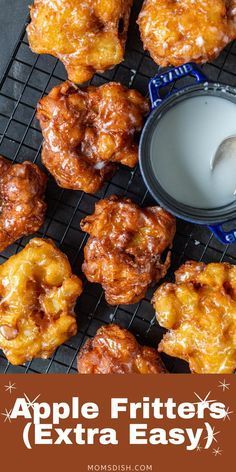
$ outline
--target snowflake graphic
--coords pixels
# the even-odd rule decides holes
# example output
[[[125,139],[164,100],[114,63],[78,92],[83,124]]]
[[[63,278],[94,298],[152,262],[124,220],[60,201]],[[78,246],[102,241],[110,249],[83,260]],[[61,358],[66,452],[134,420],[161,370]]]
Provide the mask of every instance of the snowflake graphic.
[[[34,409],[35,404],[38,399],[41,395],[42,394],[37,395],[33,400],[30,400],[26,394],[24,392],[24,396],[27,401],[27,407],[30,408]]]
[[[199,399],[199,401],[192,404],[197,405],[201,404],[206,407],[209,407],[209,404],[212,403],[216,402],[216,400],[210,400],[209,397],[211,393],[211,391],[209,391],[207,395],[206,395],[204,399],[203,399],[195,392],[194,391],[195,396]]]
[[[219,446],[217,449],[213,449],[213,452],[212,452],[215,457],[222,454],[222,452],[224,451],[220,450]]]
[[[219,383],[218,387],[221,388],[222,388],[223,392],[226,392],[224,391],[229,390],[230,384],[225,382],[227,381],[224,379],[222,383],[222,381],[219,381]]]
[[[217,440],[215,436],[216,436],[221,433],[219,432],[221,431],[215,431],[215,427],[213,427],[212,431],[207,435],[209,436],[207,436],[203,439],[207,439],[205,440],[210,439],[212,441],[218,442],[217,441]]]
[[[5,417],[4,422],[4,424],[7,420],[8,421],[11,423],[11,416],[12,410],[8,411],[5,407],[5,413],[1,413],[1,415]]]
[[[234,412],[229,410],[231,409],[228,407],[227,408],[225,411],[225,416],[223,417],[223,421],[227,420],[226,419],[230,420],[231,419],[229,415],[233,414]]]
[[[8,385],[6,385],[4,386],[5,390],[5,392],[9,392],[11,394],[13,390],[16,390],[16,385],[15,383],[11,383],[11,381],[9,381]]]

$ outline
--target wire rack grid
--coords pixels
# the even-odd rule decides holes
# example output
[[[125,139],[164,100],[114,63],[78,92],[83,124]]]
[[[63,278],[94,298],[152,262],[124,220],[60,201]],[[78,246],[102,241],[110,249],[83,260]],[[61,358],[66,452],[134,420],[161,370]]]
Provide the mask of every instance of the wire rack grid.
[[[99,193],[91,195],[76,191],[62,190],[50,176],[46,195],[48,206],[46,221],[36,236],[53,239],[61,250],[67,254],[75,272],[84,280],[84,290],[76,306],[79,333],[57,349],[52,358],[46,360],[35,359],[23,366],[13,366],[8,363],[4,355],[0,352],[0,373],[76,373],[76,357],[82,345],[89,337],[93,336],[102,324],[113,322],[131,330],[142,343],[157,346],[165,331],[156,323],[154,312],[150,302],[154,289],[149,290],[145,299],[136,305],[111,307],[107,304],[101,286],[88,283],[81,272],[81,266],[83,259],[83,247],[88,237],[80,229],[80,219],[94,211],[94,205],[99,199],[112,194],[116,194],[129,197],[139,204],[146,206],[155,204],[144,186],[138,166],[134,171],[121,167],[111,180],[107,182]],[[16,162],[29,160],[41,166],[40,157],[42,138],[38,122],[35,117],[35,111],[38,100],[56,85],[67,78],[63,65],[50,55],[39,56],[32,53],[29,48],[26,34],[24,29],[0,85],[0,154]],[[125,61],[114,69],[102,74],[96,74],[90,82],[94,85],[100,85],[109,81],[116,81],[134,88],[147,96],[149,80],[159,71],[158,67],[144,51],[139,36],[136,20],[142,4],[142,0],[136,0],[132,11],[126,51]],[[222,246],[206,228],[178,220],[172,256],[172,264],[167,279],[172,281],[174,272],[185,260],[191,259],[206,262],[215,261],[227,261],[235,264],[236,256],[236,246]],[[215,62],[204,65],[202,69],[211,80],[216,80],[236,87],[236,43],[231,43]],[[189,372],[185,362],[163,355],[164,361],[169,371],[175,373]],[[30,238],[23,238],[3,252],[0,256],[0,263],[22,249]]]

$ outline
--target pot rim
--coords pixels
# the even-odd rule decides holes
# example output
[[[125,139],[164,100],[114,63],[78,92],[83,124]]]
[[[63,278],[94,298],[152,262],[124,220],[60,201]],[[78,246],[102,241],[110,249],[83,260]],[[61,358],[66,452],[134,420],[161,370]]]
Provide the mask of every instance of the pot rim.
[[[215,225],[229,221],[236,218],[236,200],[222,207],[206,209],[193,207],[175,200],[168,192],[164,190],[154,173],[152,169],[150,155],[150,146],[152,134],[156,124],[170,108],[180,102],[192,96],[205,95],[211,95],[221,97],[236,103],[236,88],[222,83],[217,83],[207,81],[197,84],[187,86],[175,92],[163,100],[161,104],[151,112],[146,122],[141,135],[139,147],[139,164],[142,177],[147,188],[154,199],[158,204],[171,213],[180,218],[190,222],[205,225]]]

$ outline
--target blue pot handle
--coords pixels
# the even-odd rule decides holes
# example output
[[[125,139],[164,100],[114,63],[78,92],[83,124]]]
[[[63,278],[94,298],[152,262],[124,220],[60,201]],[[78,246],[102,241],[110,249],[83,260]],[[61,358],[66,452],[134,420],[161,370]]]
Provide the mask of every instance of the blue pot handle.
[[[207,77],[203,73],[194,63],[187,63],[182,66],[173,68],[168,70],[167,72],[158,74],[151,79],[149,83],[149,92],[152,106],[152,110],[158,107],[164,100],[172,95],[178,91],[183,90],[180,88],[178,89],[174,87],[166,94],[164,98],[161,98],[159,90],[170,84],[177,81],[182,78],[186,76],[191,76],[195,78],[196,83],[200,83],[208,81]],[[186,87],[181,88],[187,88]]]
[[[224,231],[221,224],[217,225],[208,226],[208,227],[219,241],[224,244],[231,244],[236,242],[236,230],[234,229],[230,231]]]

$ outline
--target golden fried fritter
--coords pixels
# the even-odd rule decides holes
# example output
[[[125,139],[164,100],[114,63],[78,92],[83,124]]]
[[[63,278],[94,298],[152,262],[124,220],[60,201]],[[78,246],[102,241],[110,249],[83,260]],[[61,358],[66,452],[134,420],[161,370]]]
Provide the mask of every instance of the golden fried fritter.
[[[69,82],[66,82],[54,88],[51,92],[39,102],[37,116],[40,122],[45,141],[43,146],[42,161],[61,187],[93,193],[99,190],[105,179],[112,175],[116,168],[116,162],[134,168],[138,159],[138,147],[134,140],[136,133],[142,129],[143,117],[149,110],[148,101],[137,91],[128,89],[117,83],[111,83],[98,87],[91,87],[80,89]]]
[[[83,219],[80,227],[91,235],[84,249],[85,260],[82,269],[89,281],[99,283],[103,286],[107,302],[112,305],[136,303],[144,297],[149,286],[164,277],[170,264],[170,252],[168,252],[164,262],[161,261],[162,253],[171,247],[175,232],[175,218],[159,207],[153,207],[142,209],[129,199],[112,196],[106,199],[99,201],[96,205],[94,214]]]
[[[37,231],[43,223],[46,210],[46,204],[44,200],[44,195],[47,179],[46,175],[34,164],[26,161],[21,164],[14,164],[0,156],[0,203],[1,207],[0,222],[0,251],[2,251],[8,246],[21,237],[31,234]]]
[[[145,49],[147,49],[156,63],[162,66],[166,66],[171,65],[178,66],[190,61],[201,63],[212,60],[218,56],[223,48],[231,41],[236,38],[236,0],[146,0],[144,4],[138,20],[142,39]]]
[[[76,83],[81,83],[91,79],[96,71],[103,71],[111,68],[123,61],[125,45],[131,8],[134,0],[49,0],[34,0],[34,5],[30,8],[32,22],[27,29],[30,46],[34,52],[42,54],[50,54],[60,59],[65,66],[70,80]]]
[[[165,373],[166,371],[158,354],[157,350],[146,346],[139,345],[134,336],[127,330],[123,329],[113,323],[112,325],[102,326],[97,332],[94,338],[87,341],[79,353],[77,361],[78,372],[81,374],[128,374],[132,373],[143,374],[152,374]]]
[[[186,262],[176,273],[176,284],[164,284],[155,292],[153,300],[157,318],[160,325],[170,330],[164,337],[159,346],[159,351],[163,351],[167,354],[181,358],[189,362],[190,368],[194,373],[232,373],[236,367],[236,267],[226,263],[212,263],[207,265],[196,262]]]
[[[51,240],[45,240],[34,237],[21,252],[13,256],[0,266],[0,347],[4,352],[8,360],[15,365],[21,364],[36,357],[45,358],[49,357],[57,347],[77,332],[76,319],[74,315],[74,307],[77,297],[81,294],[82,284],[79,278],[72,273],[68,259],[54,244]]]

